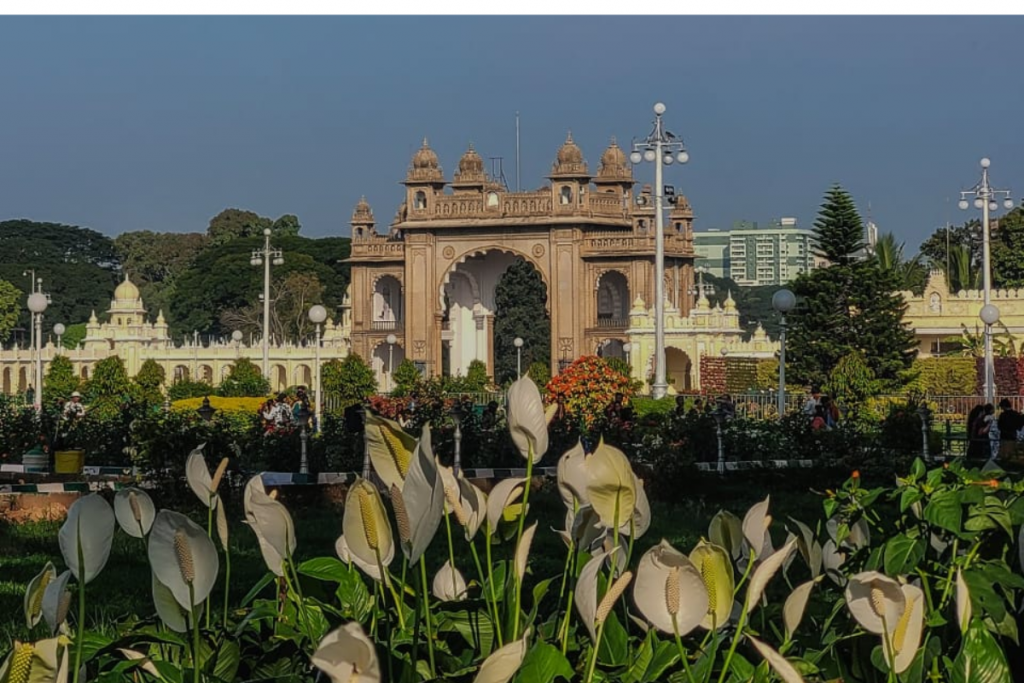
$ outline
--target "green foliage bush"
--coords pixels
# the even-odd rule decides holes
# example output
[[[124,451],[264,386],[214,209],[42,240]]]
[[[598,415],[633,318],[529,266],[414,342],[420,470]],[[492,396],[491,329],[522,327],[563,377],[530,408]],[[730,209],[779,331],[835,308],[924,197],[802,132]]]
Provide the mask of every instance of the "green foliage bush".
[[[171,401],[175,401],[189,398],[210,396],[216,394],[216,390],[210,383],[199,380],[183,379],[178,380],[168,387],[167,396]]]
[[[340,411],[353,404],[361,402],[378,391],[376,376],[372,368],[357,354],[350,354],[343,359],[333,359],[322,365],[322,390],[326,399]]]
[[[912,390],[932,396],[945,396],[970,395],[974,393],[977,381],[976,362],[974,358],[945,356],[945,357],[920,358],[915,360],[911,369],[914,378],[908,387]]]
[[[398,396],[405,396],[415,391],[423,379],[421,374],[414,363],[411,359],[406,358],[395,369],[393,375],[393,383],[392,394]]]
[[[47,406],[53,406],[70,398],[71,394],[79,389],[81,381],[75,372],[72,362],[67,356],[57,355],[51,360],[44,379],[44,400]]]
[[[270,391],[270,384],[268,379],[264,377],[259,367],[248,358],[243,357],[236,360],[230,367],[228,374],[217,388],[218,395],[225,397],[259,397],[268,395]]]

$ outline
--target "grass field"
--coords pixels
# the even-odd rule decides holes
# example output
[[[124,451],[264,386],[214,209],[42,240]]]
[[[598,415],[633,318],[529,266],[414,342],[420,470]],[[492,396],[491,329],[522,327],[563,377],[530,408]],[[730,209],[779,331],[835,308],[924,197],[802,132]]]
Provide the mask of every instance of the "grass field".
[[[709,520],[723,506],[742,517],[748,506],[772,493],[772,515],[780,521],[792,516],[813,525],[821,514],[820,498],[812,493],[786,485],[784,480],[774,479],[775,484],[721,486],[671,502],[652,501],[652,527],[637,543],[634,557],[664,538],[686,553],[706,533]],[[27,637],[22,605],[25,585],[50,560],[60,573],[65,568],[57,540],[58,522],[37,522],[18,525],[0,523],[0,653],[9,649],[11,639]],[[133,614],[145,619],[153,615],[150,573],[144,542],[117,531],[108,565],[89,588],[87,627],[112,632],[118,623]],[[334,554],[334,544],[341,531],[342,508],[287,487],[281,497],[295,519],[299,560]],[[540,522],[531,553],[532,572],[538,577],[554,576],[562,571],[566,548],[551,528],[563,528],[565,511],[552,482],[547,482],[542,489],[531,494],[530,518]],[[228,501],[232,551],[232,602],[239,601],[267,571],[251,531],[244,523],[239,501]],[[447,550],[443,524],[427,555],[427,567],[433,573],[446,561]],[[468,581],[473,573],[466,545],[456,539],[457,565],[460,549],[465,555],[463,567]],[[200,525],[206,526],[205,508],[193,507],[188,511]],[[509,557],[513,551],[509,543],[495,550],[496,559]],[[223,594],[218,581],[213,604],[222,604]],[[773,532],[780,542],[785,534],[779,522]],[[153,497],[159,508],[163,502],[157,496]]]

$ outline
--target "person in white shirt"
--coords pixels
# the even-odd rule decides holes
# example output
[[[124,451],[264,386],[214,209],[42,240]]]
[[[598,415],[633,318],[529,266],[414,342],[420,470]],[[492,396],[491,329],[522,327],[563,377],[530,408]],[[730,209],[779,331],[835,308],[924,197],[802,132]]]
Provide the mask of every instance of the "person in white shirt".
[[[81,402],[81,394],[76,391],[72,393],[69,401],[65,403],[63,411],[63,416],[65,420],[72,420],[83,417],[85,413],[85,407]]]
[[[805,403],[802,410],[803,414],[808,417],[812,417],[815,415],[817,408],[821,403],[821,390],[817,387],[813,387],[811,390],[811,395]]]

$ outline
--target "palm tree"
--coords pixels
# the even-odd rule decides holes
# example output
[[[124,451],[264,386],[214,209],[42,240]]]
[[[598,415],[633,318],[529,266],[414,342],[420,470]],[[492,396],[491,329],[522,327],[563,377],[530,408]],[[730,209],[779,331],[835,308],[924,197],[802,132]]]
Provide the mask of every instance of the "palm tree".
[[[875,246],[875,257],[880,268],[890,273],[893,277],[899,290],[904,291],[910,290],[918,294],[922,293],[927,280],[927,270],[923,263],[921,253],[908,260],[904,258],[905,243],[897,243],[895,235],[890,232],[881,235]]]
[[[949,251],[949,269],[946,273],[948,288],[954,293],[962,290],[979,289],[980,272],[973,262],[970,247],[966,245],[953,245]],[[944,269],[946,264],[942,264]]]
[[[984,357],[984,334],[976,322],[973,335],[966,326],[961,322],[961,335],[945,338],[944,343],[949,344],[951,348],[945,355],[955,355],[963,357],[971,357],[980,358]],[[1015,341],[1007,326],[1000,320],[995,326],[1003,328],[1001,332],[993,333],[993,351],[996,357],[1017,357],[1017,350]]]

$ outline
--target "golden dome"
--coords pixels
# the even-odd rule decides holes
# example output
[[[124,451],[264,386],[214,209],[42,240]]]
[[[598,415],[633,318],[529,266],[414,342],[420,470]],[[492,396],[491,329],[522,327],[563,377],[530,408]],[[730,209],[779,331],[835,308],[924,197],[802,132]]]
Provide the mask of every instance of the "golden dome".
[[[609,146],[601,156],[601,163],[603,167],[611,167],[624,166],[626,163],[626,156],[623,150],[617,144],[615,138],[612,138]]]
[[[557,162],[559,165],[572,164],[580,164],[584,163],[583,154],[578,145],[574,142],[570,131],[565,142],[559,150],[557,154]]]
[[[439,168],[439,160],[437,155],[429,146],[427,138],[424,138],[421,148],[414,154],[412,161],[412,165],[414,169],[435,169]]]
[[[482,158],[474,149],[471,142],[468,148],[459,161],[459,174],[479,174],[483,173],[484,167],[484,163]]]
[[[126,273],[124,281],[117,286],[114,292],[114,299],[118,300],[133,301],[140,299],[140,292],[137,286],[131,282]]]
[[[358,221],[368,219],[372,221],[373,217],[372,209],[365,197],[363,195],[358,202],[353,212],[352,219],[354,221]]]

